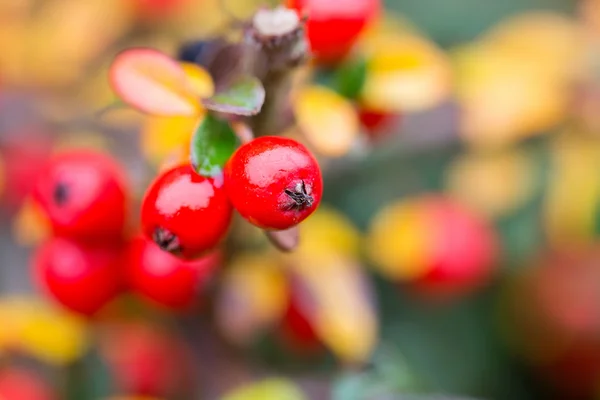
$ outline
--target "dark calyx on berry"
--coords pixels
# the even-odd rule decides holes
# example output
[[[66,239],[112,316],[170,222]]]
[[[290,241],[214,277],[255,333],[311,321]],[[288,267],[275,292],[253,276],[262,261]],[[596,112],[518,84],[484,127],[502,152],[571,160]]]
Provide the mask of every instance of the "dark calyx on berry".
[[[68,201],[69,195],[69,188],[67,184],[60,182],[58,183],[57,183],[52,194],[52,197],[55,204],[59,206],[63,205]]]
[[[174,234],[167,230],[163,228],[157,227],[152,236],[153,241],[164,251],[175,254],[181,252],[181,246],[178,237]]]
[[[289,197],[290,201],[286,206],[286,210],[294,210],[301,211],[312,206],[314,198],[308,194],[304,181],[299,181],[293,189],[285,189],[285,194]]]

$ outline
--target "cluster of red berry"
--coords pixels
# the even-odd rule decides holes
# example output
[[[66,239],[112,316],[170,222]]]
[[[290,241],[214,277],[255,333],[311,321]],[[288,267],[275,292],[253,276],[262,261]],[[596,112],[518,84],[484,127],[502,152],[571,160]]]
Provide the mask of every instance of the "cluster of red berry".
[[[153,239],[162,249],[187,259],[196,257],[215,247],[227,233],[232,214],[232,206],[251,223],[266,230],[283,230],[293,227],[305,219],[317,208],[322,196],[322,179],[319,166],[312,154],[301,144],[291,139],[279,137],[261,137],[243,145],[234,153],[225,166],[223,174],[216,177],[205,177],[196,173],[191,165],[176,166],[160,175],[147,191],[142,207],[142,223],[145,234]]]
[[[77,312],[92,315],[125,289],[130,289],[156,302],[173,309],[185,309],[194,303],[199,290],[220,262],[219,244],[227,234],[234,208],[251,223],[266,230],[283,230],[297,225],[316,209],[322,197],[322,177],[316,160],[305,147],[293,140],[279,137],[262,137],[245,144],[236,151],[225,166],[224,172],[216,177],[206,177],[199,174],[187,163],[165,171],[152,183],[143,200],[141,217],[143,234],[127,240],[128,195],[125,175],[116,162],[106,155],[91,151],[74,151],[62,153],[52,159],[35,187],[34,199],[44,211],[52,225],[54,236],[38,249],[34,264],[36,277],[52,296],[65,306]]]

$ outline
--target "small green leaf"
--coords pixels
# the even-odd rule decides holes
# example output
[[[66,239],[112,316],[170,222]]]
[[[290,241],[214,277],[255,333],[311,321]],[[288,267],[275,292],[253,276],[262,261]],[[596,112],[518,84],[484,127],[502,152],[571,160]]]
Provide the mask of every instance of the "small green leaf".
[[[265,90],[261,82],[258,78],[251,76],[242,76],[234,79],[223,88],[218,90],[216,94],[209,98],[203,100],[203,104],[208,110],[230,114],[244,116],[252,116],[259,113],[265,100]]]
[[[361,58],[359,59],[353,59],[348,61],[343,64],[336,70],[333,83],[336,91],[343,96],[349,99],[356,99],[360,94],[366,80],[367,70],[367,62]]]
[[[239,140],[235,133],[228,122],[220,119],[209,113],[200,124],[194,133],[191,143],[191,162],[196,172],[204,176],[212,177],[218,175],[239,144]]]

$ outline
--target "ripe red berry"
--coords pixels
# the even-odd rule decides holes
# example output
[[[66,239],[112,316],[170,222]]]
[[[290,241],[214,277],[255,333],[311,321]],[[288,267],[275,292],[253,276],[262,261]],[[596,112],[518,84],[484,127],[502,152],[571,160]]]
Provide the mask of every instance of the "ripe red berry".
[[[216,247],[227,232],[232,217],[232,208],[222,184],[216,179],[204,177],[197,174],[190,165],[186,164],[165,171],[152,183],[145,196],[142,207],[142,217],[143,232],[158,244],[160,248],[187,259],[197,257]]]
[[[190,308],[195,302],[199,293],[220,264],[220,252],[215,252],[197,260],[188,261],[180,259],[169,253],[160,249],[154,242],[144,237],[137,237],[129,245],[127,260],[128,276],[131,288],[146,298],[165,307],[176,310],[185,310]]]
[[[48,400],[55,399],[52,388],[39,376],[31,371],[21,368],[11,367],[0,372],[0,398],[4,400]]]
[[[120,270],[121,265],[120,248],[113,246],[100,246],[79,242],[64,238],[53,238],[38,249],[34,261],[34,273],[39,285],[51,296],[60,303],[73,311],[86,315],[93,315],[118,294],[122,286]]]
[[[378,15],[380,7],[380,0],[338,0],[334,1],[314,0],[289,0],[290,7],[299,11],[302,16],[305,12],[308,16],[307,27],[307,36],[313,53],[318,59],[329,62],[343,58],[353,45],[366,26]]]
[[[251,223],[263,229],[283,230],[296,225],[305,219],[316,210],[322,198],[322,178],[319,166],[315,158],[304,146],[292,139],[266,136],[258,138],[241,146],[230,159],[225,167],[225,187],[232,203],[239,213]]]
[[[165,398],[198,398],[192,394],[195,381],[192,371],[192,360],[190,356],[190,351],[183,339],[157,326],[140,324],[135,322],[111,326],[103,332],[99,346],[100,353],[112,374],[116,388],[120,392],[132,395]]]
[[[52,158],[37,181],[33,195],[35,199],[48,216],[54,231],[57,235],[85,240],[108,239],[116,240],[120,239],[124,229],[127,210],[126,184],[123,171],[115,161],[107,155],[91,150],[78,150],[62,153]]]
[[[299,305],[298,294],[292,293],[287,309],[282,321],[280,332],[281,338],[286,346],[291,350],[296,350],[300,353],[307,355],[321,352],[323,349],[323,345],[312,324],[309,320],[305,313]]]
[[[471,291],[488,282],[493,274],[498,251],[498,239],[494,231],[484,220],[473,214],[467,209],[454,202],[442,198],[430,197],[423,202],[434,226],[430,257],[430,263],[427,272],[417,279],[412,284],[415,289],[423,294],[442,298],[457,297],[461,294]]]

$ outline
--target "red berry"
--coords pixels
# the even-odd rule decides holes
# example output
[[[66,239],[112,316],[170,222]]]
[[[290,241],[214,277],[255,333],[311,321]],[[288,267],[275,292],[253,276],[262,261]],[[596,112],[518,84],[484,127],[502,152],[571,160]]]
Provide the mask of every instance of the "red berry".
[[[444,298],[457,296],[463,293],[471,291],[488,282],[494,270],[494,266],[498,250],[497,236],[491,227],[484,221],[460,205],[442,198],[432,197],[424,200],[432,224],[435,228],[435,232],[432,236],[431,256],[429,269],[424,275],[412,283],[413,287],[424,294]]]
[[[64,238],[53,238],[38,249],[34,261],[35,274],[39,284],[57,301],[73,311],[86,315],[93,315],[116,296],[120,291],[122,285],[120,273],[121,262],[120,249],[114,246],[100,246],[79,242]]]
[[[314,0],[289,0],[290,7],[299,11],[302,16],[305,12],[308,16],[307,27],[307,35],[313,54],[319,59],[327,62],[336,61],[344,57],[353,45],[366,26],[378,15],[380,7],[380,0],[338,0],[334,1]]]
[[[11,368],[0,371],[0,399],[5,400],[50,400],[55,398],[52,389],[47,383],[34,373],[24,369],[18,368]]]
[[[137,237],[129,245],[127,260],[130,284],[132,288],[144,297],[161,305],[176,310],[182,310],[189,309],[195,302],[199,293],[220,263],[220,252],[214,252],[201,259],[189,261],[182,260],[169,253],[162,250],[152,241],[144,237]]]
[[[116,162],[107,155],[91,150],[79,150],[62,153],[52,158],[37,181],[33,195],[43,210],[47,213],[55,234],[84,240],[109,239],[116,240],[120,239],[124,229],[127,210],[126,187],[124,173]]]
[[[359,109],[359,118],[362,126],[371,139],[375,141],[393,132],[394,126],[399,124],[400,116],[387,113],[365,109]]]
[[[204,177],[197,174],[190,165],[186,164],[168,170],[163,173],[152,183],[145,196],[142,207],[142,220],[143,230],[147,237],[151,238],[164,250],[185,258],[195,258],[212,249],[223,239],[229,227],[232,215],[232,209],[222,184],[216,179]]]
[[[50,155],[51,142],[46,134],[25,131],[16,133],[20,138],[10,143],[3,145],[2,154],[3,173],[5,180],[3,194],[9,207],[19,207],[26,196],[30,195],[40,175],[43,174],[44,168]]]
[[[158,326],[143,325],[138,323],[130,323],[109,327],[100,341],[100,350],[114,378],[118,391],[132,395],[168,398],[196,398],[189,392],[192,391],[191,362],[189,350],[183,340]]]
[[[313,155],[302,145],[294,140],[280,137],[261,137],[241,146],[228,161],[225,168],[225,186],[230,199],[237,211],[252,224],[264,229],[284,230],[300,223],[316,210],[322,198],[322,178],[319,166]]]
[[[291,349],[296,350],[305,354],[312,354],[320,352],[323,348],[322,342],[314,329],[312,324],[299,304],[298,294],[292,293],[286,312],[283,318],[280,333],[282,339],[287,347]]]

